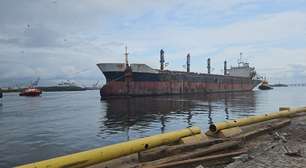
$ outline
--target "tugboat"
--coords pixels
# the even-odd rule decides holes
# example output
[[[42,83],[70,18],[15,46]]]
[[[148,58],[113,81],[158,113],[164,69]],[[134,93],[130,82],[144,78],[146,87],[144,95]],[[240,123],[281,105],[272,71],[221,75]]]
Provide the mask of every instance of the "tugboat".
[[[22,92],[18,95],[21,96],[32,96],[30,97],[40,96],[42,94],[42,90],[38,89],[39,88],[34,88],[34,86],[37,86],[40,79],[39,77],[38,79],[31,83],[31,85],[27,88],[21,91]]]
[[[35,97],[33,96],[38,96],[43,92],[41,90],[36,88],[30,87],[25,89],[18,95],[23,96],[30,96]]]
[[[272,87],[270,87],[272,86],[268,84],[268,81],[264,80],[263,79],[262,83],[258,88],[261,90],[270,90],[274,88]]]

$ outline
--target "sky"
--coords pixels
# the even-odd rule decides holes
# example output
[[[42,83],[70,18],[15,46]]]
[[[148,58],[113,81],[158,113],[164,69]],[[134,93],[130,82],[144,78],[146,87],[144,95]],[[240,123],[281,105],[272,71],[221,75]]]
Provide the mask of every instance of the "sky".
[[[206,59],[211,57],[213,73],[221,74],[224,60],[228,61],[229,66],[236,66],[240,51],[243,53],[243,58],[256,68],[257,72],[273,82],[297,83],[306,81],[306,0],[188,0],[113,0],[109,1],[105,0],[0,0],[0,86],[2,87],[26,84],[38,77],[42,78],[40,85],[51,85],[63,80],[71,80],[83,84],[92,84],[98,81],[105,82],[104,77],[97,67],[96,63],[109,62],[124,62],[124,46],[128,46],[130,63],[144,63],[154,68],[159,68],[159,49],[164,49],[166,62],[170,63],[166,69],[185,71],[186,56],[189,52],[191,56],[191,72],[206,72]]]

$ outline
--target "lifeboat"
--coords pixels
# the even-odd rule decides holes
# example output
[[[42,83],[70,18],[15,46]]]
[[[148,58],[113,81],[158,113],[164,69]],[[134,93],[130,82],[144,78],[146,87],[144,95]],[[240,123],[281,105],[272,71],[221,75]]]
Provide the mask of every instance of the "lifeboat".
[[[32,96],[35,97],[33,96],[38,96],[43,92],[39,89],[35,88],[27,88],[25,89],[18,95],[23,96]]]

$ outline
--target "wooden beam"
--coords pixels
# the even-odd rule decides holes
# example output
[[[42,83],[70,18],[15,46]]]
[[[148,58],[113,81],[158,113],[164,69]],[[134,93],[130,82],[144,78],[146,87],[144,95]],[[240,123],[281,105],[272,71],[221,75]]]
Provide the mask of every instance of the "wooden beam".
[[[191,152],[180,154],[179,154],[161,159],[149,162],[142,163],[143,167],[150,166],[154,166],[167,163],[176,161],[180,161],[197,157],[203,156],[216,152],[228,149],[239,147],[239,146],[241,142],[239,141],[227,141],[225,142],[212,145],[204,149],[200,149],[193,151],[195,152]]]
[[[290,124],[291,120],[289,119],[284,119],[284,120],[277,122],[272,123],[274,124],[268,124],[265,126],[261,128],[255,129],[253,131],[249,131],[245,133],[239,135],[235,137],[232,138],[234,139],[243,140],[247,140],[257,135],[260,135],[266,133],[270,131],[274,131],[273,130],[281,128]]]
[[[220,143],[226,141],[225,139],[212,139],[214,140],[203,141],[195,143],[188,144],[184,144],[169,146],[163,146],[151,149],[151,150],[144,151],[139,153],[139,161],[144,162],[155,160],[172,155],[183,152],[185,152],[193,150],[200,148],[206,147],[215,144]]]
[[[204,162],[213,160],[217,160],[224,159],[230,157],[238,156],[240,155],[248,152],[248,150],[238,150],[240,151],[226,153],[224,154],[220,154],[208,156],[202,157],[191,159],[184,160],[182,161],[178,161],[162,164],[150,167],[151,168],[167,168],[180,166],[188,164],[191,164],[199,162]],[[149,165],[148,167],[145,168],[149,168]]]

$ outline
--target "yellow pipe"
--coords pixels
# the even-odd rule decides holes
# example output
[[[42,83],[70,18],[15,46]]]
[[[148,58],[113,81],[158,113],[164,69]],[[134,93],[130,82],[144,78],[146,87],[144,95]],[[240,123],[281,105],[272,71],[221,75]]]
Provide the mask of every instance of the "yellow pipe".
[[[228,120],[223,122],[210,125],[209,130],[214,133],[216,133],[221,130],[238,126],[242,126],[260,122],[278,118],[287,117],[288,117],[293,114],[301,112],[306,112],[306,107],[302,107],[304,108],[300,108],[289,110],[283,110],[278,112],[274,112],[260,115],[247,117],[239,119],[233,120]]]
[[[62,167],[69,168],[76,168],[83,167],[111,160],[119,157],[128,155],[130,154],[139,152],[144,150],[162,145],[167,144],[178,141],[183,137],[190,136],[195,134],[199,134],[201,132],[200,128],[196,127],[192,127],[177,131],[161,134],[129,141],[91,150],[73,154],[68,155],[55,158],[34,163],[27,164],[22,166],[18,166],[17,168],[64,168]]]

